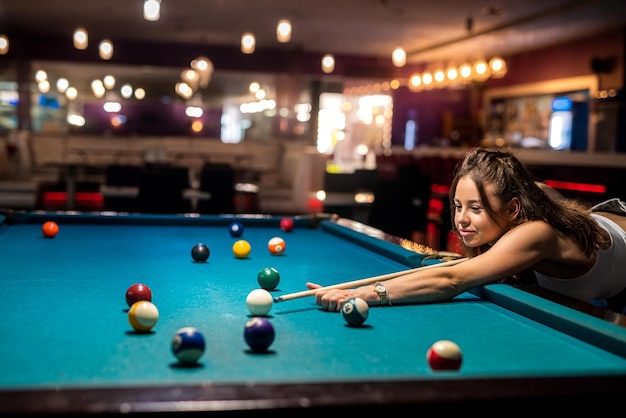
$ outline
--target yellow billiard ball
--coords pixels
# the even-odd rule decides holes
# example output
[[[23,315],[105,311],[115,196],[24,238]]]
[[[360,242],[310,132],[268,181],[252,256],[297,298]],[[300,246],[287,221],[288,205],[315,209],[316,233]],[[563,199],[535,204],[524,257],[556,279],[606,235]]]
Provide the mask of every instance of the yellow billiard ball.
[[[143,333],[150,332],[157,322],[159,317],[159,313],[157,307],[151,302],[145,300],[141,300],[135,303],[129,308],[128,317],[129,322],[135,331]]]
[[[235,257],[240,258],[244,258],[248,257],[251,251],[251,246],[249,242],[245,240],[237,240],[233,245],[232,249],[235,256]]]

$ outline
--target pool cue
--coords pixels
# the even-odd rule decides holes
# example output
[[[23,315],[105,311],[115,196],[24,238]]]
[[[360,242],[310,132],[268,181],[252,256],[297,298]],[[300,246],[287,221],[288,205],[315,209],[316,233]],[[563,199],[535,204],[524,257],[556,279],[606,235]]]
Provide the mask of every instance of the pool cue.
[[[454,265],[467,260],[467,257],[449,261],[396,272],[381,275],[332,285],[314,289],[287,294],[280,296],[274,297],[273,302],[280,302],[315,295],[318,291],[334,289],[348,289],[387,280],[406,274],[420,271],[431,268],[449,266]]]

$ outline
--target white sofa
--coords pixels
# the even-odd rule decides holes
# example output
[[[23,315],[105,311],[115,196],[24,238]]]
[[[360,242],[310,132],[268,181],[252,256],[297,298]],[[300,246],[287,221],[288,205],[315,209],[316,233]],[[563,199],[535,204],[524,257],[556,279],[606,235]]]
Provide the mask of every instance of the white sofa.
[[[259,185],[258,200],[259,211],[262,213],[292,215],[312,213],[320,210],[320,204],[315,205],[317,191],[323,189],[324,177],[326,169],[326,156],[318,153],[315,147],[296,143],[295,144],[285,143],[278,169],[273,172],[264,174],[261,178]]]

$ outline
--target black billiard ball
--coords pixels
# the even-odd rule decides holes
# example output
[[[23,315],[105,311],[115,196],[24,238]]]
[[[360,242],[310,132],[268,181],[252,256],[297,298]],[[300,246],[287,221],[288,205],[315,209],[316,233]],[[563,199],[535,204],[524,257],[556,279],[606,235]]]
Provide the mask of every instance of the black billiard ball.
[[[198,243],[192,248],[191,253],[192,257],[195,262],[204,262],[209,258],[210,252],[208,246],[202,243]]]

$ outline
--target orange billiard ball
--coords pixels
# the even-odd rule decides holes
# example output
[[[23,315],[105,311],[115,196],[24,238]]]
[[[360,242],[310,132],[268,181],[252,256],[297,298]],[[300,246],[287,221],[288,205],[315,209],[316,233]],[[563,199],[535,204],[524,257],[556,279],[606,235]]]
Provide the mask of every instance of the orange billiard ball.
[[[58,233],[59,232],[59,228],[58,224],[52,221],[48,221],[43,224],[42,228],[42,232],[45,238],[54,238]]]
[[[272,237],[268,242],[268,248],[271,253],[271,254],[276,255],[283,253],[286,247],[286,244],[283,238],[279,237]]]

